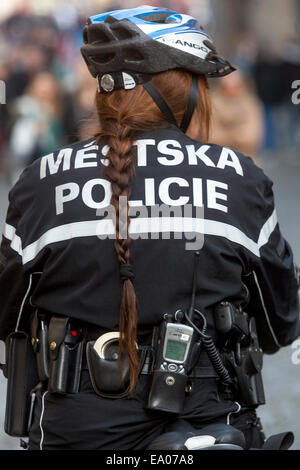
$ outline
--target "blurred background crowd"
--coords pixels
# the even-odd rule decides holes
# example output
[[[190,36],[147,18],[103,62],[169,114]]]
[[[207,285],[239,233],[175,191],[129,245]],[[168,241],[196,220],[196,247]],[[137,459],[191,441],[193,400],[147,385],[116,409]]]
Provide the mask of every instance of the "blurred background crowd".
[[[119,8],[130,8],[145,2],[129,0],[125,4],[117,0],[43,0],[11,0],[0,7],[0,79],[6,84],[6,105],[0,105],[0,172],[14,182],[21,169],[33,160],[75,140],[89,136],[93,129],[93,110],[96,85],[86,68],[79,51],[82,40],[82,29],[88,15]],[[237,149],[255,158],[262,152],[273,154],[278,151],[295,150],[300,149],[300,109],[292,103],[292,83],[300,77],[300,37],[299,33],[300,3],[296,0],[285,0],[283,9],[281,0],[248,1],[230,0],[151,0],[151,4],[165,6],[197,17],[205,28],[213,35],[218,50],[231,59],[240,71],[221,80],[212,81],[211,93],[215,112],[211,140]]]
[[[6,104],[0,104],[0,223],[4,221],[7,205],[7,193],[23,168],[35,159],[70,143],[90,136],[96,124],[93,118],[96,84],[88,72],[79,52],[82,41],[82,29],[88,16],[104,11],[146,4],[169,7],[198,18],[206,31],[212,35],[218,51],[234,63],[239,71],[222,79],[210,80],[214,113],[211,141],[239,150],[255,159],[275,182],[278,214],[286,235],[294,250],[296,262],[300,265],[300,219],[299,215],[300,181],[300,105],[292,101],[293,85],[300,86],[300,0],[126,0],[55,0],[9,0],[0,4],[0,85],[4,83],[6,90]],[[291,348],[286,348],[276,355],[265,359],[265,383],[267,402],[261,413],[267,434],[290,430],[296,433],[295,448],[300,449],[299,368],[291,363]],[[0,449],[19,448],[18,440],[10,438],[3,433],[5,382],[1,375],[0,383]]]

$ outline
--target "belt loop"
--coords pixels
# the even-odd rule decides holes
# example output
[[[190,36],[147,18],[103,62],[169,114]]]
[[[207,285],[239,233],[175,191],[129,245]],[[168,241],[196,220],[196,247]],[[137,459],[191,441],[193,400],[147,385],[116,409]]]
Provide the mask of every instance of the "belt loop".
[[[143,345],[144,346],[139,346],[139,350],[141,351],[140,360],[140,375],[148,375],[152,372],[153,358],[153,354],[152,347]]]

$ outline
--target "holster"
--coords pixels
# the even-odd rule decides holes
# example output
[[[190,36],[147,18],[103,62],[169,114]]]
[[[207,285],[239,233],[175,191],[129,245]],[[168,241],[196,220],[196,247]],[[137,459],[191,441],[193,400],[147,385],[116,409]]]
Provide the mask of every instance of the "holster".
[[[30,392],[39,382],[35,355],[28,335],[22,331],[17,331],[10,334],[6,340],[6,359],[5,374],[7,378],[7,392],[5,416],[5,423],[4,427],[7,434],[16,437],[24,437],[28,436],[28,426],[31,403],[31,399]]]
[[[48,319],[46,314],[37,310],[33,314],[31,318],[30,324],[31,338],[33,349],[36,354],[37,368],[40,381],[43,382],[47,380],[49,376],[49,356],[48,333]]]
[[[256,329],[255,318],[251,316],[249,323],[250,342],[246,347],[241,347],[238,354],[234,351],[228,351],[224,354],[225,364],[232,373],[234,378],[236,398],[241,405],[248,407],[254,406],[254,407],[265,404],[265,398],[262,375],[263,359],[263,354],[258,342]]]
[[[70,317],[60,316],[52,316],[50,321],[48,334],[50,365],[49,369],[48,390],[51,393],[65,394],[68,393],[77,393],[79,389],[81,372],[82,358],[84,346],[84,342],[81,333],[78,332],[78,338],[72,337],[71,322]],[[77,331],[73,331],[77,336]]]

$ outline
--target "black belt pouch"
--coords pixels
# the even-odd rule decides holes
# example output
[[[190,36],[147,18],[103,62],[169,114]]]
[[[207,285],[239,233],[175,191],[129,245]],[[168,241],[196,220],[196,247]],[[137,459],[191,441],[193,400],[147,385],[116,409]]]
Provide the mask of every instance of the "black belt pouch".
[[[185,389],[187,381],[187,376],[179,374],[180,373],[173,374],[168,371],[164,371],[156,368],[153,373],[152,384],[149,395],[148,402],[148,408],[154,410],[163,411],[176,414],[180,414],[183,412],[185,397]],[[168,385],[168,378],[171,379],[171,385]]]
[[[10,334],[6,340],[6,358],[5,375],[7,378],[7,392],[5,418],[5,422],[4,429],[7,434],[16,437],[24,437],[28,436],[28,425],[31,401],[30,392],[39,382],[37,370],[36,360],[33,349],[28,336],[25,332],[19,331]]]
[[[91,382],[95,393],[102,397],[107,398],[116,399],[126,397],[129,392],[129,364],[126,356],[124,354],[121,362],[122,364],[122,372],[120,377],[120,371],[118,365],[118,360],[100,358],[100,357],[93,347],[95,341],[89,341],[87,344],[87,361]]]

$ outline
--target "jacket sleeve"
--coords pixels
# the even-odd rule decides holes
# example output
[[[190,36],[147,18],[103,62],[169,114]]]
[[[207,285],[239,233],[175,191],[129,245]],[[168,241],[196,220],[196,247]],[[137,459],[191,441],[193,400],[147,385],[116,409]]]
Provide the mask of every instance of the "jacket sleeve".
[[[294,264],[292,249],[282,234],[277,218],[272,187],[273,183],[262,171],[257,171],[258,179],[256,185],[256,199],[255,206],[257,211],[256,216],[258,227],[257,256],[253,255],[250,260],[249,267],[245,280],[250,292],[250,301],[248,308],[256,317],[260,345],[265,352],[271,354],[277,351],[282,347],[291,344],[300,334],[299,298],[298,294],[299,284],[299,268]]]
[[[21,215],[19,211],[10,196],[10,202],[4,227],[0,252],[0,340],[4,341],[8,334],[17,329],[25,302],[30,290],[30,283],[31,279],[29,275],[24,272],[22,260],[22,250],[19,224]]]

